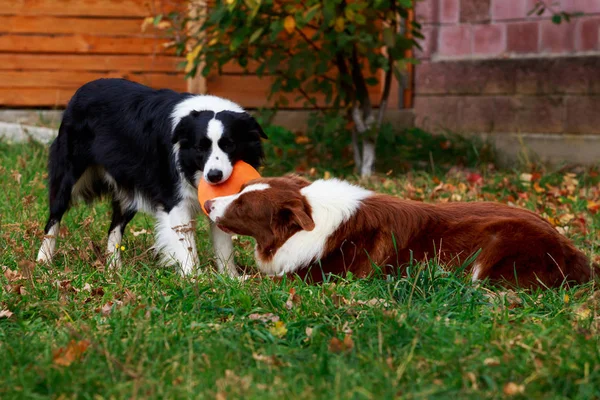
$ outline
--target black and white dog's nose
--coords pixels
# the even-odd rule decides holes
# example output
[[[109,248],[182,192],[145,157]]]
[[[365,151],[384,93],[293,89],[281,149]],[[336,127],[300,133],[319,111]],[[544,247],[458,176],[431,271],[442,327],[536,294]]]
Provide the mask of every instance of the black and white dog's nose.
[[[212,169],[208,171],[207,176],[207,180],[211,183],[219,183],[223,177],[223,175],[222,171],[214,169]]]

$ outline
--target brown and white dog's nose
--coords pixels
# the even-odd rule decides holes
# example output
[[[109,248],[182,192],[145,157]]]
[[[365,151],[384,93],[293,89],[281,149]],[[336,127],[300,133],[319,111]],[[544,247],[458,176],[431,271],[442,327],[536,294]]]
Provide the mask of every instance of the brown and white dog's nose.
[[[215,200],[207,200],[204,204],[204,208],[208,214],[209,213],[210,213],[213,207],[214,201]]]

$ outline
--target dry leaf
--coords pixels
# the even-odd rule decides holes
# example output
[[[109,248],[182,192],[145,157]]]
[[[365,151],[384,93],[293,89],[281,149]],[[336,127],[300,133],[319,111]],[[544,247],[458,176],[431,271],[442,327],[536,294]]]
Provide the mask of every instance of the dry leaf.
[[[466,374],[467,380],[468,378],[471,383],[473,391],[474,390],[478,390],[478,386],[477,379],[474,373],[472,372],[467,372]]]
[[[494,358],[486,358],[484,361],[484,365],[487,366],[496,366],[500,365],[500,361],[498,359]]]
[[[10,282],[12,282],[24,279],[24,277],[20,272],[12,270],[5,266],[3,266],[3,273],[6,279]]]
[[[31,279],[33,275],[33,271],[35,267],[35,263],[31,261],[27,260],[23,260],[18,263],[19,270],[23,278],[30,279]]]
[[[59,348],[53,352],[53,364],[61,366],[67,366],[71,365],[74,361],[79,360],[90,344],[89,340],[84,340],[76,342],[75,340],[71,340],[68,345],[64,348]]]
[[[589,307],[585,304],[583,304],[575,310],[575,314],[577,319],[582,320],[587,319],[591,315],[591,311]]]
[[[275,322],[279,321],[279,316],[276,315],[272,313],[268,313],[264,314],[253,313],[247,317],[251,320],[258,320],[266,323],[267,322]]]
[[[262,355],[257,353],[253,353],[252,355],[254,360],[264,363],[268,365],[279,366],[289,366],[289,364],[283,362],[273,355],[268,356],[266,355]]]
[[[300,296],[296,294],[296,292],[295,288],[290,288],[289,295],[289,296],[286,302],[286,308],[288,309],[292,309],[294,305],[296,305],[300,304]]]
[[[132,229],[130,229],[130,231],[134,237],[136,237],[140,235],[146,234],[149,232],[145,229],[143,229],[139,231],[135,231]]]
[[[0,310],[0,318],[10,318],[14,313],[7,309],[4,309]]]
[[[119,300],[114,300],[114,302],[110,301],[105,304],[100,308],[95,310],[97,311],[95,312],[99,312],[104,316],[106,316],[110,315],[113,309],[113,306],[117,307],[123,304],[123,302]]]
[[[524,393],[525,388],[524,385],[519,385],[513,382],[508,382],[510,383],[505,384],[503,388],[503,391],[505,395],[512,396]]]
[[[305,329],[305,333],[307,337],[307,338],[311,338],[313,333],[313,328],[309,327],[308,327],[306,328]]]
[[[334,336],[329,343],[329,351],[335,353],[339,353],[349,351],[354,347],[354,343],[350,334],[346,334],[343,341]]]

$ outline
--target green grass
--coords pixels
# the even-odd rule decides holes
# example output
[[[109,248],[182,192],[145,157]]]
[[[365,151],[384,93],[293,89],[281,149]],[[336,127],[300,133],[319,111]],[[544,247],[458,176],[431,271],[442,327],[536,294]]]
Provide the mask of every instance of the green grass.
[[[47,216],[45,180],[46,149],[34,143],[10,146],[0,143],[0,182],[4,200],[0,201],[0,265],[10,268],[1,277],[0,309],[14,313],[8,318],[0,318],[0,398],[116,398],[301,398],[351,399],[416,398],[503,398],[509,393],[518,398],[600,398],[599,295],[594,285],[533,292],[492,292],[489,288],[471,285],[467,277],[448,274],[434,265],[414,265],[406,278],[376,277],[364,280],[351,279],[311,286],[295,280],[255,280],[240,282],[213,273],[206,222],[200,220],[197,235],[205,273],[194,279],[181,277],[172,270],[157,267],[148,249],[152,243],[152,218],[136,215],[125,236],[124,268],[116,273],[104,272],[95,252],[104,250],[109,220],[108,203],[73,208],[66,216],[57,256],[52,266],[37,266],[27,280]],[[600,222],[593,201],[600,201],[600,187],[595,170],[582,170],[571,176],[563,172],[534,174],[531,181],[521,171],[455,170],[434,175],[416,170],[400,177],[380,176],[366,184],[373,189],[423,201],[497,200],[536,210],[551,219],[589,255],[598,257]],[[252,241],[240,237],[237,246],[239,264],[252,265]]]

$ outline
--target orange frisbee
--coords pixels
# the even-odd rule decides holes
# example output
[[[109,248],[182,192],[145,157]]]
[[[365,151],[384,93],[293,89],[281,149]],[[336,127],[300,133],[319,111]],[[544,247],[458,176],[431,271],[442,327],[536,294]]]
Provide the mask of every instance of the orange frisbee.
[[[201,207],[205,214],[209,215],[204,208],[204,203],[208,200],[215,199],[213,198],[237,194],[241,189],[242,185],[249,181],[261,177],[257,170],[250,165],[242,161],[238,161],[234,166],[231,176],[223,183],[216,185],[210,185],[203,179],[201,179],[198,185],[198,197]]]

